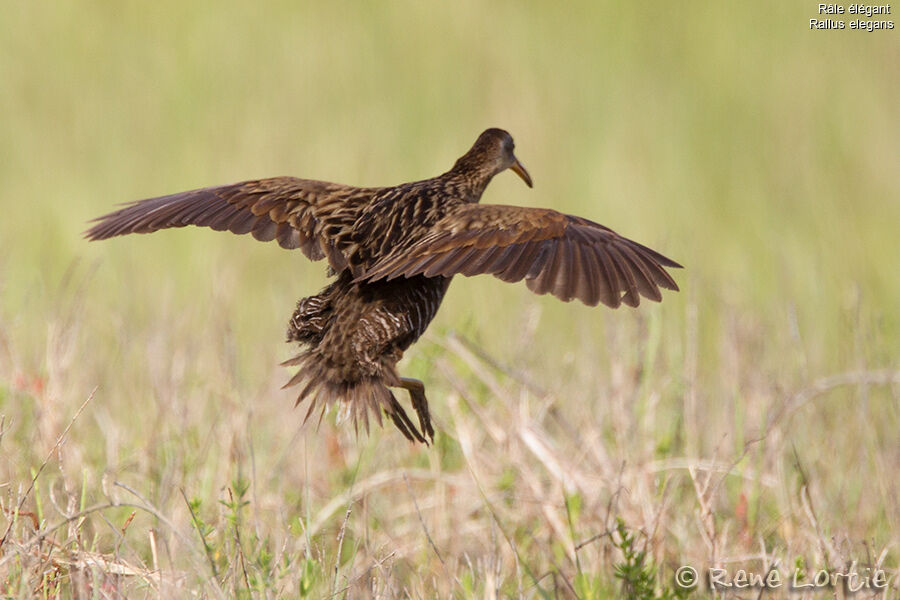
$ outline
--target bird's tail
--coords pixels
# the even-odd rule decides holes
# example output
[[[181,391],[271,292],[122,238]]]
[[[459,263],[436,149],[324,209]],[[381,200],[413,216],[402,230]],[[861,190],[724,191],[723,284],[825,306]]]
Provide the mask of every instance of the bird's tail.
[[[281,389],[302,385],[294,406],[306,401],[310,404],[304,419],[304,423],[319,409],[319,423],[326,412],[332,405],[339,404],[338,421],[352,419],[357,432],[360,424],[369,432],[369,415],[373,415],[379,426],[383,425],[381,411],[385,412],[408,440],[427,443],[425,438],[412,422],[388,386],[392,383],[379,376],[365,376],[355,381],[348,381],[340,376],[339,369],[330,363],[329,359],[314,350],[305,351],[281,364],[285,366],[296,366],[300,369]]]

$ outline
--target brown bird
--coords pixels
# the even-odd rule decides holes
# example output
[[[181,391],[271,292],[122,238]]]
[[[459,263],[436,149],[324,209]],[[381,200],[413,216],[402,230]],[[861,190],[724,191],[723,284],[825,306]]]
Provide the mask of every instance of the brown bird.
[[[679,289],[664,267],[681,267],[675,262],[590,220],[547,209],[478,204],[487,184],[499,173],[509,168],[532,187],[530,175],[515,156],[513,139],[505,130],[487,129],[449,171],[434,178],[390,187],[364,188],[290,177],[278,177],[207,188],[134,202],[97,219],[85,236],[91,240],[193,225],[251,235],[261,241],[275,240],[286,249],[299,248],[310,260],[328,259],[329,274],[338,278],[318,294],[300,300],[287,328],[287,340],[304,345],[303,352],[282,364],[300,368],[284,387],[300,386],[297,402],[309,401],[306,419],[316,410],[340,403],[342,411],[367,428],[370,413],[381,424],[382,409],[409,440],[423,442],[434,435],[422,381],[399,376],[395,367],[405,350],[420,337],[436,314],[453,275],[490,274],[508,283],[525,279],[528,288],[538,294],[550,293],[566,302],[576,298],[588,305],[639,306],[640,296],[660,302],[660,288]],[[390,387],[408,389],[419,423],[417,429],[391,391]]]

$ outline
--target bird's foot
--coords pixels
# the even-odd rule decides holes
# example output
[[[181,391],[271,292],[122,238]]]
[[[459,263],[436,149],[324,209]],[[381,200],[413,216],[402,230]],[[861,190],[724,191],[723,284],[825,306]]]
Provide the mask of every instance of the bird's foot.
[[[387,412],[389,416],[396,426],[410,442],[420,442],[427,445],[428,441],[422,435],[411,421],[403,408],[391,393],[391,405]]]
[[[431,420],[423,382],[417,379],[401,377],[399,386],[409,391],[413,407],[417,413],[422,434],[428,437],[432,444],[434,440],[434,431]]]

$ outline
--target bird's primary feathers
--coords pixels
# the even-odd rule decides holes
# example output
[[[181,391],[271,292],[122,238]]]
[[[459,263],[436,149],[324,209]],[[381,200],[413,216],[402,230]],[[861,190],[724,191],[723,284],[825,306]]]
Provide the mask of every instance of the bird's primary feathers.
[[[317,295],[300,300],[288,326],[288,341],[301,342],[304,351],[283,364],[300,368],[285,387],[298,386],[297,403],[309,402],[307,416],[338,402],[356,421],[367,426],[370,414],[380,423],[384,411],[407,438],[423,442],[434,436],[422,382],[400,376],[395,368],[404,351],[420,337],[436,313],[453,275],[490,274],[506,282],[524,281],[535,294],[549,293],[567,302],[576,298],[588,305],[637,306],[641,297],[661,301],[660,288],[679,289],[664,267],[681,267],[676,262],[593,221],[547,209],[477,204],[493,176],[509,167],[531,187],[531,178],[514,154],[513,138],[501,129],[487,129],[448,172],[431,179],[390,187],[364,188],[290,177],[277,177],[201,189],[135,202],[97,219],[85,235],[92,240],[192,225],[250,235],[261,241],[275,240],[286,249],[299,249],[311,260],[325,259],[336,279]],[[390,387],[408,389],[420,423],[417,429],[391,391]]]

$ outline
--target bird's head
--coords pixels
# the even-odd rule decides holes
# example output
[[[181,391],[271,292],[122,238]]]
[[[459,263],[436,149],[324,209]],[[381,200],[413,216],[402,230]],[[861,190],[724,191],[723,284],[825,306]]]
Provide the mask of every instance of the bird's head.
[[[470,150],[457,161],[454,170],[466,172],[488,182],[495,175],[509,168],[518,175],[529,187],[533,186],[530,175],[514,154],[514,142],[510,134],[504,130],[496,128],[491,128],[484,131],[478,138]]]

